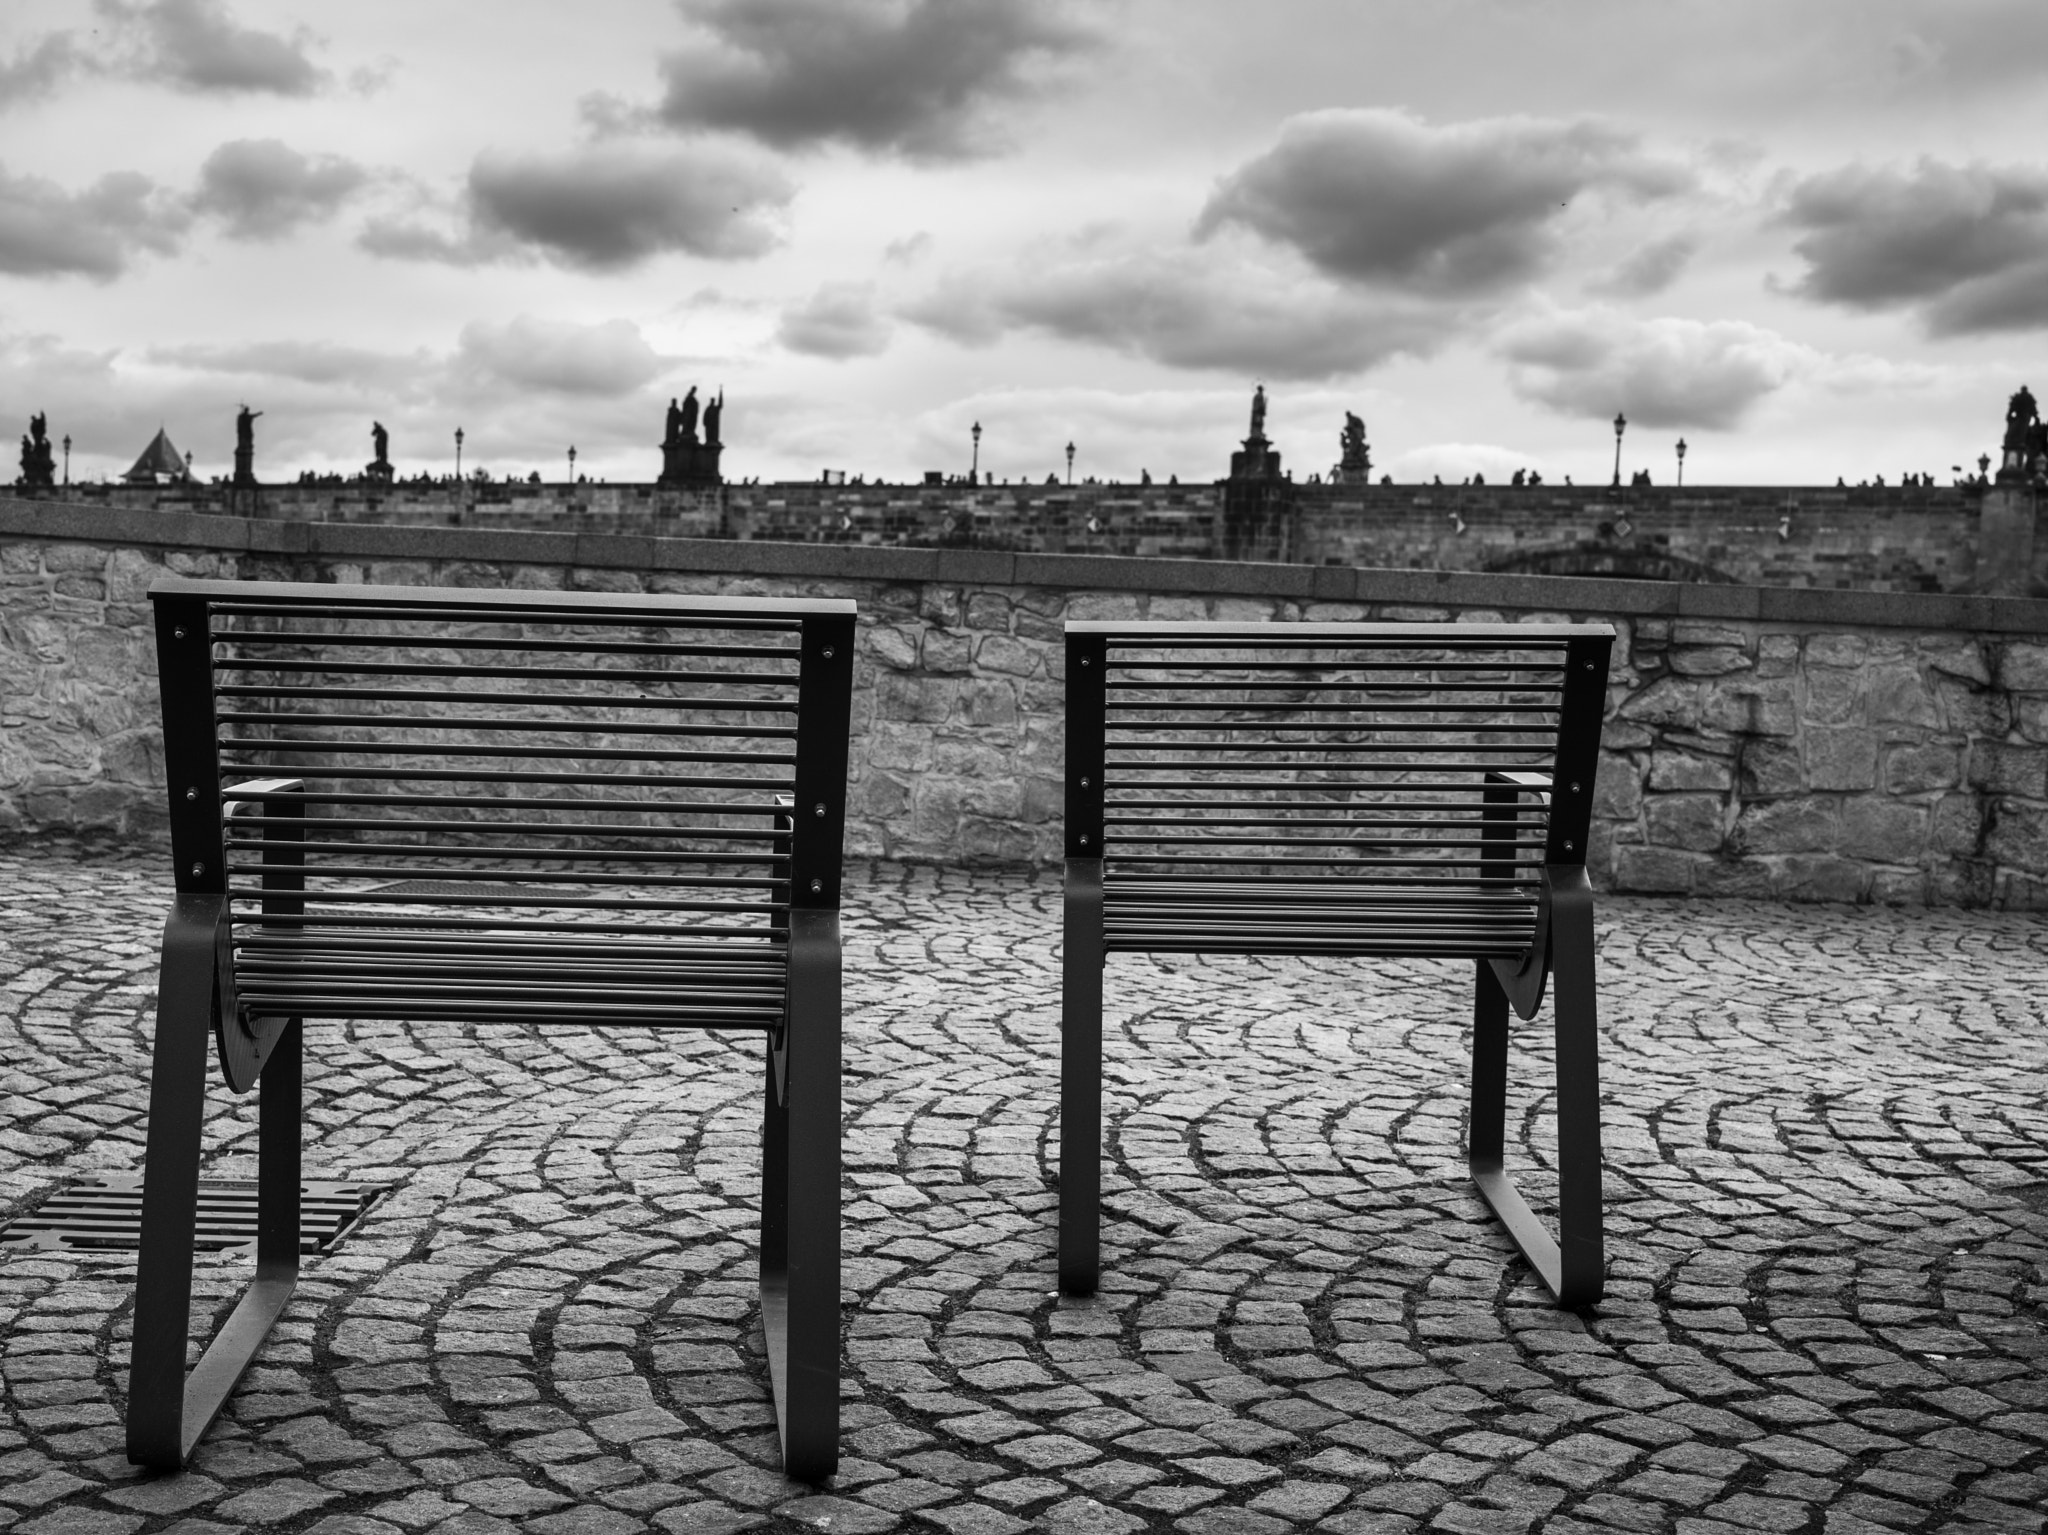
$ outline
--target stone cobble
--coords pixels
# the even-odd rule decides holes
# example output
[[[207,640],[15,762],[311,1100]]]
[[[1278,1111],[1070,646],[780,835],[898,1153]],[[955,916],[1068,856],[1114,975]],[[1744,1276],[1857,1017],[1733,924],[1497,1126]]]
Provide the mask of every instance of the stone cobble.
[[[397,1190],[336,1253],[313,1261],[273,1340],[184,1474],[141,1476],[121,1455],[133,1259],[116,1254],[0,1256],[0,1528],[12,1534],[280,1531],[343,1535],[772,1530],[1283,1535],[1293,1531],[2038,1531],[2048,1499],[2048,1030],[2040,988],[2048,931],[2022,914],[1606,898],[1599,909],[1611,1289],[1582,1314],[1551,1306],[1463,1177],[1470,978],[1443,963],[1116,957],[1108,969],[1104,1288],[1090,1301],[1053,1293],[1059,883],[1055,875],[873,863],[853,870],[846,910],[844,1460],[829,1487],[793,1485],[780,1475],[755,1296],[759,1065],[743,1041],[696,1036],[318,1022],[309,1031],[309,1175],[393,1180]],[[140,1169],[165,855],[151,848],[40,839],[0,852],[0,1212],[17,1215],[75,1176]],[[1539,1209],[1551,1145],[1543,1026],[1517,1034],[1513,1122]],[[205,1131],[210,1176],[253,1172],[254,1104],[216,1094]],[[199,1309],[217,1322],[249,1260],[201,1258]]]

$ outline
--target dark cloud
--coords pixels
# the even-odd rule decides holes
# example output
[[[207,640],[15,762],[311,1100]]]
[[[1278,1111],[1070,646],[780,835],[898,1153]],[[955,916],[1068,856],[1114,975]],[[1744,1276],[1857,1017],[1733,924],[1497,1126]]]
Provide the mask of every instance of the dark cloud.
[[[74,75],[85,72],[91,67],[88,56],[78,47],[73,32],[61,31],[46,34],[18,48],[12,58],[0,63],[0,110],[27,103],[48,95]]]
[[[877,355],[887,348],[890,329],[875,311],[872,288],[867,284],[826,284],[807,300],[785,311],[778,326],[777,341],[792,351],[834,359]]]
[[[1763,398],[1821,365],[1819,355],[1770,331],[1742,322],[1703,322],[1674,318],[1638,320],[1607,309],[1550,313],[1521,323],[1502,334],[1500,350],[1510,364],[1509,383],[1517,395],[1568,416],[1605,420],[1620,410],[1633,425],[1687,429],[1734,428]]]
[[[665,89],[654,115],[671,128],[734,130],[784,150],[836,144],[927,159],[957,158],[987,152],[995,147],[987,110],[994,103],[1028,97],[1042,88],[1043,67],[1096,47],[1096,34],[1061,5],[1013,0],[686,0],[682,8],[701,36],[660,60]]]
[[[1635,136],[1596,121],[1499,118],[1432,128],[1397,110],[1316,111],[1287,121],[1274,148],[1222,179],[1196,221],[1198,238],[1234,224],[1291,247],[1333,277],[1432,296],[1463,297],[1494,293],[1541,270],[1557,246],[1556,222],[1573,199],[1594,192],[1641,200],[1672,196],[1692,184],[1689,171],[1644,152]]]
[[[45,96],[75,77],[113,76],[160,84],[197,94],[271,94],[308,97],[329,87],[333,77],[308,57],[318,39],[303,27],[288,36],[242,25],[220,0],[93,0],[102,25],[85,36],[71,29],[48,32],[19,47],[12,59],[0,64],[0,110]]]
[[[330,83],[330,76],[307,56],[317,39],[303,28],[287,36],[242,25],[220,0],[154,0],[140,5],[129,0],[95,0],[95,8],[118,28],[117,42],[128,53],[121,72],[193,92],[231,94],[256,92],[299,97],[314,94]]]
[[[720,259],[760,256],[781,241],[774,216],[794,195],[789,181],[769,165],[711,148],[666,152],[624,142],[590,146],[563,155],[522,157],[486,154],[473,164],[468,183],[474,220],[480,231],[501,233],[539,249],[558,264],[593,270],[618,270],[671,250]]]
[[[1911,309],[1936,336],[2048,327],[2048,169],[2032,166],[1950,165],[1923,157],[1911,168],[1856,165],[1806,178],[1790,186],[1780,218],[1803,233],[1793,247],[1809,266],[1789,290],[1814,301],[1865,311]]]
[[[221,144],[203,163],[192,208],[221,219],[229,236],[240,239],[274,239],[331,215],[370,179],[365,168],[343,157],[327,155],[306,156],[275,139],[241,140]]]
[[[23,276],[80,275],[104,281],[116,277],[142,251],[167,253],[175,249],[190,219],[180,205],[140,173],[122,172],[105,175],[89,189],[73,194],[38,176],[12,176],[0,168],[0,272]]]
[[[1588,284],[1588,291],[1598,295],[1627,299],[1647,297],[1663,291],[1673,283],[1697,251],[1698,241],[1690,235],[1678,234],[1653,241],[1639,248],[1598,279]]]
[[[904,310],[905,318],[970,345],[989,344],[1011,329],[1034,329],[1070,340],[1092,343],[1177,368],[1213,369],[1295,380],[1331,378],[1364,370],[1398,355],[1431,352],[1457,325],[1454,313],[1359,296],[1296,278],[1204,258],[1200,252],[1072,259],[956,274]]]
[[[453,365],[454,374],[473,385],[508,386],[520,392],[537,390],[564,395],[614,398],[635,393],[667,370],[671,360],[654,351],[636,325],[620,318],[588,326],[521,316],[502,325],[476,321],[462,328]]]

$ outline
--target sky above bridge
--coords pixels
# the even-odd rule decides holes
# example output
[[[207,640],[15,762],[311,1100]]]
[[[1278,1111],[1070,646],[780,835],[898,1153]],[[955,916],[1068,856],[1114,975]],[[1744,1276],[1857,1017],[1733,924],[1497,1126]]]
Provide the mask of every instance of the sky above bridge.
[[[2039,0],[1239,0],[491,0],[10,0],[0,11],[0,430],[45,410],[78,479],[122,472],[161,424],[204,476],[228,470],[237,404],[256,409],[259,475],[358,471],[381,420],[400,474],[449,472],[462,428],[465,468],[562,476],[653,479],[667,400],[724,390],[728,478],[907,477],[971,466],[1003,478],[1084,477],[1219,477],[1263,381],[1271,436],[1298,480],[1332,467],[1346,410],[1366,419],[1378,476],[1608,481],[1622,412],[1621,468],[1669,484],[1683,436],[1687,482],[1814,484],[1932,474],[1996,451],[2007,394],[2031,380],[2048,317],[2048,11]]]

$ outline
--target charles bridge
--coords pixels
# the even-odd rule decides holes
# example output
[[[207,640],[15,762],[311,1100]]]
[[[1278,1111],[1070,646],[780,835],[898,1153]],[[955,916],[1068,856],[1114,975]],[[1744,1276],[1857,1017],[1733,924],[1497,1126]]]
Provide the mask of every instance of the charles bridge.
[[[1962,485],[1599,487],[1280,482],[1255,489],[1226,480],[1184,483],[974,484],[938,484],[784,482],[730,484],[360,480],[242,487],[177,481],[159,486],[76,484],[37,493],[46,504],[313,523],[612,533],[628,536],[1205,559],[1511,574],[1585,575],[1808,588],[2023,595],[2048,593],[2048,537],[2036,540],[2037,492],[2027,487]]]

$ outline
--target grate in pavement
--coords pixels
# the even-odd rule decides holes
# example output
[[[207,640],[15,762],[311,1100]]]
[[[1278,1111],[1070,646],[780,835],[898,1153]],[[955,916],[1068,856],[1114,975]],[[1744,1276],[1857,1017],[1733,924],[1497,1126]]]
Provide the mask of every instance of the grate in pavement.
[[[54,1251],[134,1251],[139,1245],[143,1182],[139,1175],[105,1175],[68,1185],[53,1192],[35,1211],[0,1226],[0,1254]],[[390,1190],[391,1185],[348,1181],[311,1181],[301,1185],[301,1253],[310,1255],[331,1252]],[[252,1180],[200,1180],[195,1247],[207,1251],[254,1250],[257,1216],[257,1184]]]

